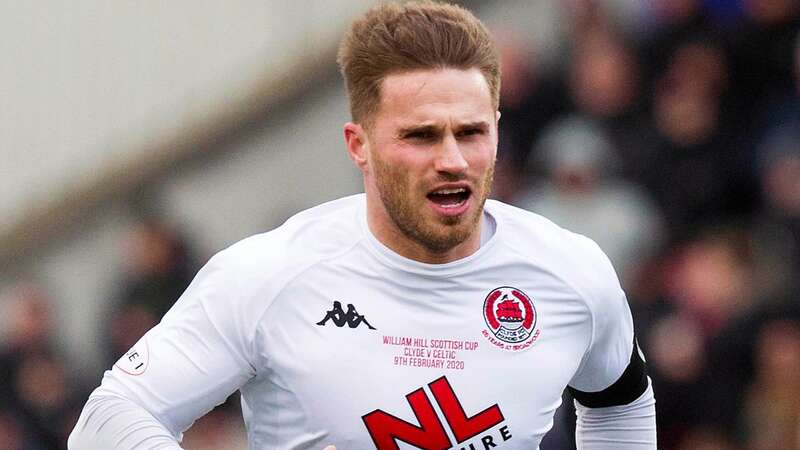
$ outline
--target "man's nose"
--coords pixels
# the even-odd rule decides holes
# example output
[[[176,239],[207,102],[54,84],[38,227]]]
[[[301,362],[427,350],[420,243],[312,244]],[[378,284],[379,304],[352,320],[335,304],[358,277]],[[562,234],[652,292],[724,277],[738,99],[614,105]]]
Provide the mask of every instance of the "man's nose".
[[[437,156],[435,164],[435,168],[439,172],[455,174],[462,174],[466,172],[468,164],[454,135],[446,135],[441,143],[441,147]]]

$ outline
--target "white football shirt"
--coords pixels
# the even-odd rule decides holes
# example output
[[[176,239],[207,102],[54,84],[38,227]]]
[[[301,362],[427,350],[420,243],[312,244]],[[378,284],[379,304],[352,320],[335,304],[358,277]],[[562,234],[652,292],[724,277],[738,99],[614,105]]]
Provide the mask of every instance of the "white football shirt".
[[[585,391],[600,391],[614,383],[628,366],[633,348],[633,326],[627,302],[608,259],[591,240],[560,228],[539,216],[490,199],[484,208],[496,231],[475,254],[452,263],[435,265],[409,260],[384,247],[368,230],[364,194],[329,202],[296,215],[276,230],[243,240],[213,257],[166,316],[106,373],[98,392],[128,399],[148,411],[177,438],[198,418],[239,389],[251,449],[320,449],[331,443],[342,449],[535,449],[550,426],[566,385]]]

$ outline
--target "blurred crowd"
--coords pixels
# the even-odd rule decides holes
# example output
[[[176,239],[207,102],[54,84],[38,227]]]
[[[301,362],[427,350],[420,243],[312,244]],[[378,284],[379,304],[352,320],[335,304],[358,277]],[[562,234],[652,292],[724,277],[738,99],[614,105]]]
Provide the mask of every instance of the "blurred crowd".
[[[659,448],[667,450],[800,449],[800,147],[800,6],[795,0],[745,0],[737,1],[651,0],[634,22],[619,20],[609,2],[576,0],[562,3],[569,30],[567,51],[556,65],[538,64],[535,44],[507,32],[500,40],[504,68],[501,128],[496,195],[505,201],[541,214],[567,228],[594,238],[614,262],[632,307],[639,342],[647,356],[657,398]],[[571,448],[570,414],[564,414],[542,449]]]
[[[538,213],[597,241],[614,263],[631,304],[639,342],[647,357],[657,399],[659,448],[663,450],[749,450],[800,449],[800,107],[800,4],[795,0],[642,0],[634,21],[613,13],[612,0],[567,0],[555,3],[562,14],[568,49],[554,65],[539,62],[536,43],[512,30],[496,30],[503,66],[500,140],[495,197]],[[61,450],[87,396],[101,378],[75,379],[55,334],[51,305],[58,295],[33,281],[0,288],[0,450]],[[122,244],[129,257],[108,303],[109,326],[101,330],[108,367],[171,307],[202,262],[178,231],[155,216],[139,221]],[[192,450],[246,448],[236,396],[197,423],[185,436],[185,447]],[[574,417],[568,397],[541,450],[573,450]]]
[[[99,384],[103,373],[98,373],[88,379],[75,379],[79,372],[69,365],[70,352],[57,340],[54,307],[58,295],[33,282],[21,282],[3,289],[0,295],[1,342],[0,351],[0,450],[52,450],[65,449],[67,439],[91,390]],[[107,294],[109,302],[101,316],[108,318],[98,331],[103,343],[103,367],[109,368],[148,330],[156,324],[186,288],[199,267],[199,259],[187,245],[186,240],[176,229],[157,217],[143,217],[132,226],[120,244],[120,252],[127,256],[113,290]],[[229,401],[198,421],[184,439],[185,448],[193,450],[247,449],[237,397],[233,396]]]

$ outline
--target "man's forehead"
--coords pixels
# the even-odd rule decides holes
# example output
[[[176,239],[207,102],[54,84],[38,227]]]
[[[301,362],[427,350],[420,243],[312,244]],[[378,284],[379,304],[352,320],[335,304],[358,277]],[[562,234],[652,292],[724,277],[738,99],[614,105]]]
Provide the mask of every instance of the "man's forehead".
[[[392,122],[403,126],[420,125],[438,125],[445,119],[462,123],[488,121],[494,114],[490,91],[483,75],[476,69],[467,70],[453,69],[436,69],[415,71],[391,74],[384,79],[381,86],[379,109],[378,115],[392,116]]]
[[[476,68],[470,69],[439,68],[435,69],[423,69],[389,73],[383,79],[380,86],[381,96],[384,100],[394,94],[399,94],[405,97],[427,96],[444,97],[451,95],[461,96],[467,93],[486,94],[490,99],[491,95],[488,83],[482,73]]]

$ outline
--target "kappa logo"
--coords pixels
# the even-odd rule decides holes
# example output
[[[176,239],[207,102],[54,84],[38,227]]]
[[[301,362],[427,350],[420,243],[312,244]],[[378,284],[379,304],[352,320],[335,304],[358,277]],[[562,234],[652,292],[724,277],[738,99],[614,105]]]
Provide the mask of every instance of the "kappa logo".
[[[340,328],[346,325],[350,328],[356,328],[363,323],[371,330],[377,330],[367,322],[365,316],[358,313],[353,304],[348,304],[346,314],[343,309],[340,301],[333,301],[333,309],[329,310],[321,321],[316,324],[320,326],[325,326],[330,319],[336,326]]]
[[[446,377],[442,376],[427,385],[457,443],[455,448],[442,421],[434,409],[430,398],[422,387],[405,396],[419,424],[419,426],[377,409],[361,417],[377,449],[382,450],[399,450],[398,440],[425,450],[442,450],[458,448],[460,450],[485,450],[495,447],[513,437],[506,424],[492,432],[491,429],[506,420],[497,403],[469,417]]]

